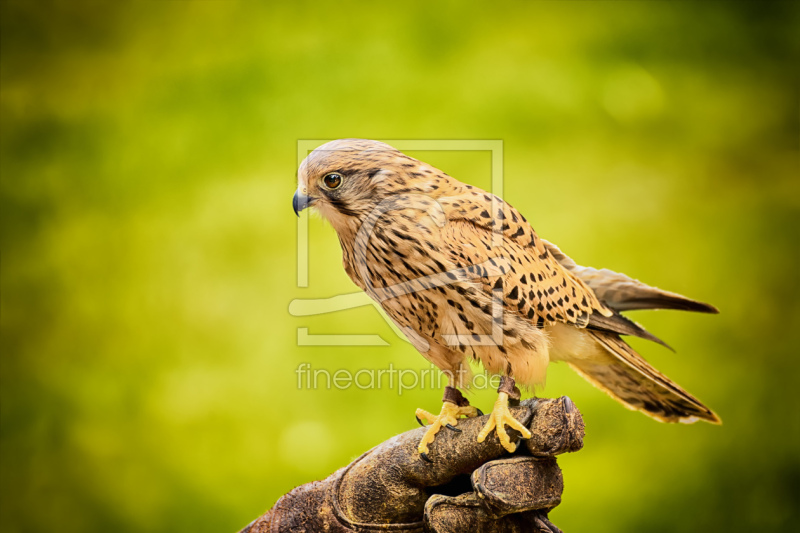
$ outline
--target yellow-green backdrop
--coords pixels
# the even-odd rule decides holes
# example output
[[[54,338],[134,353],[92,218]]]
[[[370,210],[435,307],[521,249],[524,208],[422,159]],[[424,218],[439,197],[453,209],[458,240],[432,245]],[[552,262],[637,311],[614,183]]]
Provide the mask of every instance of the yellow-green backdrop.
[[[720,316],[667,312],[635,313],[635,317],[677,349],[676,355],[644,341],[634,343],[651,362],[718,411],[725,425],[664,425],[625,410],[564,367],[552,367],[545,395],[570,395],[585,415],[585,450],[561,459],[567,490],[552,520],[567,531],[787,531],[800,520],[798,244],[800,240],[798,165],[798,12],[795,2],[455,2],[416,3],[173,1],[2,1],[0,76],[2,229],[2,530],[10,532],[71,531],[232,531],[256,517],[291,487],[327,475],[376,443],[415,426],[415,407],[438,408],[439,390],[298,390],[295,371],[302,362],[316,369],[428,369],[424,360],[369,307],[310,317],[291,316],[289,302],[356,291],[342,270],[336,234],[319,219],[311,218],[309,288],[296,287],[297,220],[291,210],[299,139],[502,139],[506,198],[523,212],[542,236],[555,242],[580,263],[614,269],[719,306]],[[461,180],[488,186],[490,161],[486,152],[416,153]],[[298,347],[298,327],[315,334],[378,334],[389,347]],[[487,410],[495,394],[477,390],[472,399]]]

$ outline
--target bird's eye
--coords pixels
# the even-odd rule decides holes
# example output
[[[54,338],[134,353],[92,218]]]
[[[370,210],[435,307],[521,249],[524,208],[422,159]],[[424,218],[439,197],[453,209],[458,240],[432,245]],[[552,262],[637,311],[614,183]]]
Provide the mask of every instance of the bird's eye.
[[[323,182],[327,188],[332,189],[336,189],[341,185],[342,181],[342,176],[337,173],[329,173],[323,177]]]

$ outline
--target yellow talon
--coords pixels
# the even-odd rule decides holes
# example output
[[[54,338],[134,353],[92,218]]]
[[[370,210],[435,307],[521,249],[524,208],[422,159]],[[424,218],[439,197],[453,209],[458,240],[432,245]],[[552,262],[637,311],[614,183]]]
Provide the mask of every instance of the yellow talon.
[[[531,437],[531,432],[511,415],[508,406],[508,394],[504,392],[500,392],[488,421],[478,435],[477,442],[482,443],[493,429],[496,429],[497,434],[501,444],[508,452],[515,452],[516,446],[511,443],[508,433],[505,428],[506,425],[520,432],[523,438],[527,439]]]
[[[418,447],[419,454],[427,454],[429,451],[428,445],[434,441],[436,435],[441,428],[450,425],[454,427],[458,424],[458,420],[461,416],[474,417],[478,415],[478,410],[472,406],[468,406],[460,407],[453,403],[449,402],[444,402],[440,413],[438,416],[421,409],[416,409],[416,418],[427,421],[430,426],[422,438]]]

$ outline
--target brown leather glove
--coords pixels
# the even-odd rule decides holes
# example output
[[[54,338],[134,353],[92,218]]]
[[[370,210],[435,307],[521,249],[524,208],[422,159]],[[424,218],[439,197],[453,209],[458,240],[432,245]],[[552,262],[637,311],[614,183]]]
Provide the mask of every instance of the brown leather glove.
[[[389,439],[325,479],[298,487],[279,499],[273,508],[239,533],[329,532],[334,533],[369,532],[377,531],[454,533],[473,532],[488,533],[535,532],[552,533],[561,531],[547,519],[548,512],[560,503],[564,482],[554,456],[561,453],[579,450],[583,445],[584,425],[580,413],[568,397],[555,399],[528,399],[512,409],[513,416],[531,429],[532,438],[519,443],[516,453],[510,455],[500,444],[494,432],[482,443],[476,443],[477,435],[488,417],[459,420],[458,431],[441,430],[431,447],[431,463],[424,461],[416,450],[425,429],[415,429]]]

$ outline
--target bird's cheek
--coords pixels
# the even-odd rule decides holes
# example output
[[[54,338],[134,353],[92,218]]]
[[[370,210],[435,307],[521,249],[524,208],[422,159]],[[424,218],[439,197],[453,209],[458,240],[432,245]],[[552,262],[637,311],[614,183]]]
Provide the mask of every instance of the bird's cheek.
[[[321,216],[325,219],[330,219],[331,212],[334,211],[331,205],[323,199],[321,199],[314,203],[314,208],[317,212]]]

